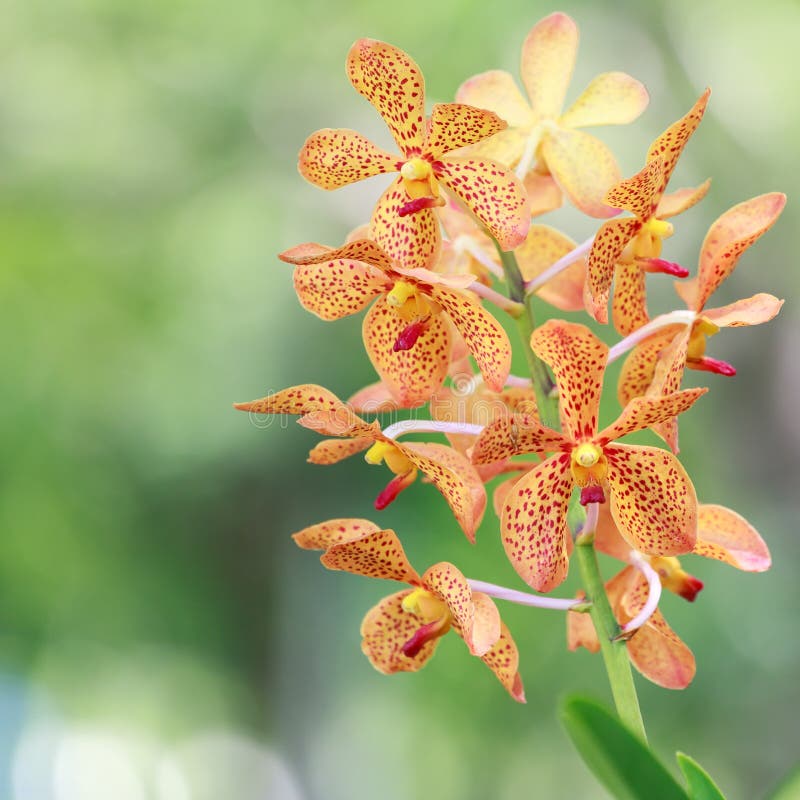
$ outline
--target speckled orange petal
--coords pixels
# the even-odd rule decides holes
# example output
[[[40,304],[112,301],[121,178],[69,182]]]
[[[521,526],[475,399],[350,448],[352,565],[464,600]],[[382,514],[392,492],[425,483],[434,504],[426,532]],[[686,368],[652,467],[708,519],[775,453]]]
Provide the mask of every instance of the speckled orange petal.
[[[613,155],[606,145],[598,139],[582,131],[559,128],[545,134],[542,141],[541,152],[549,170],[572,204],[585,214],[598,218],[608,218],[617,212],[609,206],[604,199],[609,189],[620,180],[619,169]]]
[[[677,334],[681,332],[686,326],[674,325],[648,338],[633,349],[624,362],[619,378],[617,392],[620,405],[625,406],[632,398],[644,395],[652,383],[659,354]]]
[[[502,509],[508,494],[516,483],[520,480],[521,474],[516,474],[505,480],[496,486],[493,493],[493,510],[498,517],[502,517]],[[532,468],[534,465],[532,462],[528,465]]]
[[[655,212],[655,216],[660,219],[667,219],[682,213],[692,207],[703,199],[710,188],[711,183],[711,179],[708,179],[697,187],[680,189],[662,196]]]
[[[484,158],[489,159],[509,169],[515,168],[525,150],[530,133],[526,128],[506,128],[493,136],[457,153],[461,156],[479,159]]]
[[[358,539],[381,530],[379,526],[366,519],[350,518],[343,518],[331,520],[307,527],[291,535],[297,545],[303,549],[326,550],[333,545]]]
[[[559,208],[563,205],[563,193],[554,178],[550,173],[543,174],[535,169],[528,172],[524,179],[523,183],[529,197],[531,217],[536,217]]]
[[[330,391],[320,386],[312,384],[304,384],[288,388],[254,401],[234,404],[236,409],[258,414],[284,414],[303,415],[314,411],[325,410],[337,411],[346,405]]]
[[[346,66],[348,76],[355,89],[376,108],[388,126],[396,142],[404,154],[423,145],[426,129],[424,83],[424,78],[417,64],[402,50],[386,43],[370,39],[360,39],[352,47],[348,55]]]
[[[389,256],[401,266],[407,268],[434,268],[441,248],[441,234],[437,218],[431,209],[423,209],[403,217],[399,217],[399,209],[410,200],[400,178],[391,184],[379,199],[371,217],[368,235],[383,248]]]
[[[569,454],[563,453],[553,456],[537,465],[517,482],[506,497],[501,517],[501,536],[506,553],[512,565],[525,582],[538,591],[547,592],[559,585],[566,577],[568,566],[566,515],[569,501],[573,488]]]
[[[694,487],[686,472],[673,454],[659,448],[613,444],[602,448],[608,463],[608,480],[611,490],[611,511],[620,533],[636,550],[649,555],[675,555],[691,552],[695,545],[697,533],[697,503]]]
[[[361,437],[382,438],[381,430],[377,421],[367,422],[354,413],[353,408],[344,405],[334,410],[322,410],[309,412],[300,417],[298,424],[321,435],[343,437]]]
[[[302,176],[311,183],[324,189],[331,190],[380,174],[397,171],[402,160],[376,146],[364,136],[355,131],[347,129],[322,129],[310,135],[299,153],[298,168]]]
[[[634,214],[643,222],[648,220],[653,214],[658,202],[657,193],[662,180],[664,164],[663,159],[659,156],[648,162],[642,170],[630,178],[620,181],[608,191],[605,197],[605,202],[615,208],[627,210]]]
[[[541,20],[531,29],[522,47],[521,76],[537,120],[554,119],[560,115],[576,59],[579,35],[575,22],[564,13],[556,12]]]
[[[354,394],[347,400],[347,404],[358,414],[374,414],[395,411],[401,407],[385,383],[379,381],[363,388]]]
[[[486,594],[479,592],[472,592],[472,601],[474,608],[474,614],[471,652],[476,655],[485,656],[499,640],[502,632],[502,623],[499,612],[493,600]]]
[[[595,538],[594,542],[596,550],[624,562],[628,561],[632,549],[630,544],[623,539],[618,530],[612,515],[609,502],[598,505],[598,518],[595,533]]]
[[[351,439],[329,439],[319,442],[309,453],[308,462],[319,465],[332,465],[363,451],[370,447],[376,440],[372,437],[360,437]]]
[[[453,625],[457,628],[464,639],[473,655],[483,655],[473,650],[472,636],[475,611],[472,596],[472,591],[463,574],[452,564],[445,562],[440,562],[430,567],[422,576],[422,582],[425,588],[441,599],[448,607],[453,619]]]
[[[561,126],[569,128],[627,124],[638,118],[648,105],[649,97],[647,90],[638,80],[623,72],[607,72],[596,76],[567,111],[557,120]]]
[[[618,262],[615,269],[614,278],[614,291],[612,301],[612,319],[615,328],[622,336],[626,336],[641,327],[649,321],[649,316],[646,303],[646,293],[645,272],[637,262]]]
[[[519,655],[517,647],[507,627],[501,621],[501,636],[488,653],[482,656],[482,660],[492,671],[514,700],[520,703],[526,702],[523,684],[518,671]]]
[[[648,390],[647,395],[656,397],[669,394],[680,389],[686,365],[687,355],[692,326],[688,326],[669,343],[668,343],[660,353],[657,360],[652,383]],[[663,438],[674,453],[679,453],[678,438],[678,419],[674,417],[658,422],[652,426],[655,433]]]
[[[402,652],[403,645],[412,638],[421,625],[419,618],[403,609],[402,602],[413,590],[408,589],[384,598],[366,614],[361,626],[362,650],[376,669],[385,674],[392,674],[398,672],[413,672],[419,670],[433,654],[439,642],[439,638],[432,639],[424,644],[415,656],[409,657]]]
[[[512,250],[523,242],[530,226],[530,209],[526,192],[518,179],[503,166],[489,159],[477,159],[448,157],[434,165],[435,176],[452,191],[493,235],[503,250]]]
[[[427,154],[434,159],[459,148],[475,144],[507,128],[507,123],[492,111],[460,103],[449,103],[433,105],[429,123],[429,131],[425,147]]]
[[[715,504],[700,504],[698,508],[698,539],[693,553],[706,557],[719,560],[745,571],[760,572],[767,570],[771,565],[771,557],[766,544],[755,529],[741,516],[730,509]]]
[[[397,535],[391,530],[378,530],[357,539],[331,545],[321,559],[323,565],[332,570],[340,570],[367,577],[379,578],[412,584],[419,587],[422,583],[421,578],[409,563]]]
[[[474,468],[466,457],[451,448],[441,444],[429,443],[406,442],[398,446],[406,457],[421,471],[428,477],[444,497],[469,541],[475,543],[475,533],[481,522],[487,501],[485,489],[481,480]]]
[[[646,678],[657,685],[669,689],[684,689],[692,682],[696,671],[695,659],[691,651],[666,622],[657,609],[646,625],[639,629],[627,643],[628,654],[632,664]]]
[[[413,407],[426,403],[433,393],[441,387],[447,375],[451,344],[448,326],[438,314],[430,318],[428,326],[410,350],[393,351],[394,344],[407,325],[383,297],[377,300],[365,317],[362,332],[367,353],[378,374],[401,404],[407,407]]]
[[[567,646],[570,651],[574,651],[583,646],[592,653],[597,653],[600,649],[600,643],[590,614],[571,611],[566,613],[567,631]],[[579,592],[576,599],[585,599],[585,592]]]
[[[726,306],[704,310],[703,315],[721,328],[747,326],[760,324],[770,321],[779,313],[784,301],[769,294],[760,293],[749,298],[740,300]]]
[[[611,285],[615,272],[615,268],[626,245],[632,240],[642,227],[641,221],[636,218],[608,220],[598,230],[588,257],[587,286],[593,307],[589,309],[600,323],[606,323],[608,318],[607,308]]]
[[[692,307],[696,310],[702,309],[710,296],[733,270],[743,252],[758,240],[775,222],[785,206],[786,196],[780,193],[772,193],[756,197],[734,206],[718,218],[710,227],[701,248],[698,273],[697,296]]]
[[[559,388],[559,403],[562,430],[566,436],[574,440],[584,437],[593,437],[597,431],[600,394],[609,348],[585,326],[561,320],[550,320],[533,331],[530,344],[535,353],[552,368]]]
[[[339,248],[332,248],[312,242],[298,245],[283,252],[278,256],[282,261],[296,265],[320,264],[337,260],[342,260],[362,262],[377,268],[382,271],[388,271],[392,269],[392,263],[389,257],[385,252],[374,240],[361,236],[347,242]]]
[[[473,464],[489,464],[518,454],[551,452],[569,447],[570,442],[564,435],[542,425],[535,416],[523,414],[516,414],[498,419],[483,430],[474,446],[472,457]]]
[[[511,367],[511,346],[506,332],[497,320],[482,306],[464,293],[440,286],[434,286],[430,296],[439,303],[463,337],[481,372],[487,386],[491,389],[498,392],[502,391]]]
[[[527,282],[533,280],[545,270],[576,247],[576,243],[571,239],[550,226],[537,224],[532,225],[525,241],[515,252],[523,279]],[[580,311],[584,309],[583,290],[586,274],[586,256],[578,258],[568,267],[537,291],[537,295],[550,304],[563,311]]]
[[[492,70],[471,77],[460,86],[456,94],[457,102],[485,109],[489,109],[496,113],[512,127],[532,127],[533,119],[530,107],[520,91],[512,75],[504,70]]]
[[[380,270],[357,261],[341,259],[317,264],[297,266],[294,272],[294,287],[300,301],[305,308],[324,320],[336,320],[359,312],[376,296],[390,290],[393,284]]]
[[[697,399],[708,391],[706,388],[695,388],[671,393],[665,396],[651,397],[638,397],[631,400],[625,407],[616,421],[598,434],[594,441],[601,447],[624,436],[657,424],[686,411],[695,403]]]
[[[704,114],[710,93],[710,89],[706,89],[687,114],[674,123],[655,139],[648,150],[647,161],[651,161],[660,156],[663,160],[663,171],[661,181],[657,193],[657,201],[659,200],[671,176],[677,162],[687,142],[698,126]]]

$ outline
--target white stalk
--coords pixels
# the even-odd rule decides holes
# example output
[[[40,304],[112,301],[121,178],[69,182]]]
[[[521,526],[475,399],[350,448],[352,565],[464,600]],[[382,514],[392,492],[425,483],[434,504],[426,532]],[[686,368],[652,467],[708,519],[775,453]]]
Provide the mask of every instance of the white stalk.
[[[611,363],[640,343],[658,331],[675,324],[690,325],[694,322],[696,315],[694,311],[686,310],[677,310],[656,317],[620,341],[609,350],[607,363]]]
[[[591,248],[595,238],[594,235],[588,239],[561,258],[555,262],[543,272],[525,284],[525,289],[527,293],[532,293],[538,290],[547,283],[567,268],[579,258],[586,254]]]
[[[566,599],[545,597],[515,590],[482,581],[466,579],[473,591],[481,592],[493,597],[523,605],[555,610],[569,610],[575,606],[586,605],[586,601],[579,599]]]
[[[631,620],[620,628],[624,634],[630,634],[644,625],[657,609],[662,589],[660,577],[650,564],[645,557],[634,551],[630,555],[630,563],[635,567],[640,570],[647,580],[649,589],[646,603],[639,613]]]
[[[485,426],[474,424],[432,420],[404,420],[392,424],[382,432],[388,439],[394,439],[402,435],[410,433],[445,433],[479,435],[483,430]]]
[[[456,248],[467,253],[488,270],[497,278],[504,279],[504,274],[502,268],[497,264],[468,236],[460,236],[452,243]]]

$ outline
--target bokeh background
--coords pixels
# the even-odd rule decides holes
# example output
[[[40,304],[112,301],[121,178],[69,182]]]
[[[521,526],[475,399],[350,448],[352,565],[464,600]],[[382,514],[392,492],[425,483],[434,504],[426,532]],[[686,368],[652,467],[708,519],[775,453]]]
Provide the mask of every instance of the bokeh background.
[[[666,596],[663,612],[697,654],[698,674],[689,690],[673,694],[639,681],[651,742],[667,758],[680,747],[703,763],[735,800],[763,797],[798,757],[798,611],[800,396],[796,248],[800,112],[796,98],[800,9],[795,2],[575,2],[404,0],[402,4],[183,0],[10,0],[0,27],[0,442],[0,797],[12,800],[309,800],[605,797],[573,752],[554,715],[558,697],[577,689],[610,699],[599,656],[565,652],[563,616],[513,607],[502,609],[521,649],[528,705],[518,707],[456,637],[446,637],[432,663],[419,675],[380,676],[359,652],[359,619],[388,589],[380,583],[323,570],[314,555],[294,548],[288,533],[335,516],[374,516],[371,504],[388,475],[357,460],[324,470],[304,463],[315,436],[290,422],[258,428],[229,404],[297,383],[317,381],[345,397],[375,379],[361,346],[359,318],[326,325],[300,308],[277,252],[305,240],[337,244],[368,215],[382,179],[326,195],[296,174],[296,154],[306,135],[320,127],[353,127],[389,145],[381,120],[344,78],[347,48],[361,35],[389,40],[411,52],[425,72],[430,101],[450,101],[462,79],[494,67],[517,71],[520,45],[533,22],[559,8],[575,16],[583,37],[570,99],[599,71],[623,69],[647,83],[652,105],[633,126],[597,131],[616,150],[625,175],[637,171],[652,138],[689,108],[706,84],[714,91],[705,120],[681,159],[672,187],[714,179],[709,198],[679,219],[666,256],[694,268],[703,232],[726,207],[767,190],[790,194],[787,211],[718,293],[720,304],[764,290],[788,299],[774,323],[712,339],[713,354],[737,364],[736,379],[707,378],[714,391],[682,422],[683,459],[703,500],[734,506],[760,529],[775,556],[771,573],[750,576],[699,558],[687,566],[707,583],[695,605]],[[416,566],[451,559],[470,576],[523,588],[503,556],[490,510],[473,548],[463,538],[433,487],[417,485],[379,518],[399,531]],[[597,225],[561,210],[545,218],[581,242]],[[674,300],[668,281],[652,278],[653,308],[667,311]]]

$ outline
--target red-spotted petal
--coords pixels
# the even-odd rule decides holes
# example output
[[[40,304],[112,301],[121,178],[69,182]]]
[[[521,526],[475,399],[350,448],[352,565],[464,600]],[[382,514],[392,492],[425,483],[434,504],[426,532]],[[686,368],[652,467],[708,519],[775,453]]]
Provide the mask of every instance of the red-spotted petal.
[[[745,571],[760,572],[767,570],[771,565],[771,557],[766,544],[750,523],[737,513],[722,506],[711,504],[700,504],[698,508],[698,539],[693,553],[706,557],[719,560]]]
[[[531,281],[576,247],[576,242],[550,226],[532,225],[525,241],[515,252],[523,279],[527,282]],[[586,257],[582,256],[575,259],[570,265],[537,291],[537,295],[550,304],[563,311],[579,311],[584,309],[583,290],[586,274]]]
[[[438,315],[431,316],[426,327],[411,349],[394,351],[395,342],[408,325],[383,298],[379,298],[366,315],[363,326],[363,337],[368,356],[380,376],[403,407],[414,407],[425,403],[442,385],[446,377],[449,364],[451,343],[449,330],[445,321]]]
[[[326,550],[333,545],[355,540],[379,531],[380,527],[368,520],[355,518],[343,518],[331,520],[307,527],[291,535],[297,545],[303,549]]]
[[[625,406],[632,398],[644,395],[652,384],[659,355],[664,348],[679,334],[684,330],[687,326],[673,325],[648,338],[632,350],[623,364],[618,383],[618,398],[621,406]]]
[[[648,162],[660,156],[663,160],[663,171],[657,199],[660,199],[678,160],[688,140],[697,128],[701,121],[710,95],[710,89],[706,89],[689,112],[671,126],[658,137],[654,141],[649,148],[647,158]]]
[[[734,206],[718,218],[709,229],[701,248],[698,273],[697,294],[691,307],[696,310],[702,309],[710,296],[733,270],[742,254],[764,234],[775,222],[785,206],[786,196],[780,193],[772,193],[759,196]]]
[[[658,156],[646,164],[642,170],[630,178],[620,181],[608,191],[605,197],[605,202],[612,207],[630,211],[643,222],[651,218],[657,206],[659,198],[658,193],[663,178],[664,162],[662,156]]]
[[[370,220],[369,237],[379,244],[388,255],[401,266],[407,268],[434,268],[441,248],[441,234],[436,216],[432,210],[424,208],[414,213],[401,217],[398,210],[410,200],[400,177],[387,188],[378,201]]]
[[[656,209],[655,216],[660,219],[666,219],[682,213],[692,207],[703,199],[710,188],[711,183],[711,179],[707,179],[706,181],[697,187],[680,189],[662,196]]]
[[[310,135],[299,153],[298,168],[302,176],[311,183],[324,189],[331,190],[383,173],[396,172],[401,161],[398,157],[379,148],[358,132],[347,129],[322,129]]]
[[[568,568],[566,513],[573,487],[569,454],[563,453],[555,455],[535,466],[517,482],[507,495],[502,509],[501,532],[504,548],[512,565],[525,582],[538,591],[547,592],[559,585],[566,576]]]
[[[423,583],[421,578],[409,563],[397,535],[391,530],[377,530],[360,538],[331,545],[321,559],[323,565],[332,570],[340,570],[363,576],[392,580],[419,586]]]
[[[512,75],[506,71],[493,70],[472,77],[463,83],[456,92],[456,100],[460,103],[464,103],[480,108],[493,110],[513,128],[532,127],[534,120],[530,107],[520,91]]]
[[[659,448],[613,444],[603,448],[608,464],[608,480],[611,490],[611,510],[620,533],[636,550],[649,555],[676,555],[693,551],[697,535],[697,503],[694,487],[686,472],[673,454]]]
[[[703,310],[703,316],[712,321],[721,328],[747,326],[760,324],[770,321],[779,313],[784,301],[769,294],[761,293],[748,298],[740,300],[726,306]]]
[[[645,273],[641,266],[635,261],[626,262],[618,261],[614,272],[614,291],[612,301],[612,319],[615,328],[622,336],[626,336],[641,327],[649,321],[649,316],[646,303],[646,292]]]
[[[695,403],[697,399],[708,391],[706,388],[696,388],[672,393],[665,396],[650,397],[638,397],[631,400],[625,407],[616,421],[598,434],[595,440],[599,445],[603,446],[624,436],[671,419],[687,410]]]
[[[660,353],[657,360],[652,383],[648,390],[648,395],[657,397],[677,391],[681,385],[687,361],[687,355],[691,332],[691,326],[687,326],[685,330],[676,336]],[[671,450],[675,453],[679,453],[678,438],[678,424],[677,417],[661,421],[653,425],[653,430],[666,441]]]
[[[320,386],[312,384],[304,384],[285,389],[254,401],[234,404],[236,409],[258,414],[283,414],[304,415],[312,412],[325,410],[336,411],[345,407],[344,403],[330,391]]]
[[[397,445],[404,455],[421,471],[428,477],[444,497],[469,541],[474,543],[476,531],[482,519],[487,500],[484,486],[479,476],[467,458],[453,449],[441,444],[408,442]]]
[[[348,399],[347,404],[358,414],[374,414],[395,411],[402,406],[395,400],[386,384],[380,381],[362,388]]]
[[[497,320],[482,306],[464,293],[440,286],[434,286],[431,296],[443,308],[464,339],[470,352],[475,359],[487,385],[491,389],[498,392],[502,391],[511,367],[511,346],[506,332]]]
[[[619,72],[608,72],[596,76],[573,104],[559,119],[559,124],[569,128],[627,124],[638,118],[648,105],[649,96],[643,84],[625,73]]]
[[[522,48],[521,76],[537,120],[557,118],[561,112],[576,59],[578,43],[578,30],[574,21],[564,13],[556,12],[539,21],[528,34]]]
[[[595,237],[588,259],[587,285],[593,307],[591,310],[598,321],[604,323],[608,321],[607,307],[611,284],[615,273],[615,268],[625,247],[636,235],[642,227],[641,221],[636,218],[614,219],[603,223]]]
[[[460,103],[434,104],[429,122],[429,132],[425,147],[427,154],[434,159],[459,148],[475,144],[507,128],[507,123],[492,111]]]
[[[530,208],[524,188],[517,178],[503,166],[491,160],[448,157],[434,165],[435,176],[451,190],[492,234],[503,250],[513,250],[525,240],[530,224]]]
[[[361,452],[369,448],[376,441],[373,436],[348,439],[330,439],[319,442],[309,453],[308,462],[319,465],[332,465]]]
[[[619,169],[613,155],[606,145],[596,138],[582,131],[561,128],[557,128],[544,135],[541,146],[543,158],[549,170],[572,204],[582,212],[592,217],[603,218],[613,216],[616,212],[604,199],[609,189],[620,180]]]
[[[363,236],[359,236],[346,242],[342,247],[332,248],[315,243],[305,243],[286,250],[278,256],[282,261],[296,265],[320,264],[337,260],[347,260],[361,262],[376,267],[382,271],[388,271],[392,269],[392,263],[389,257],[377,243]]]
[[[488,653],[482,656],[482,660],[494,673],[498,679],[514,700],[520,703],[526,702],[522,681],[518,671],[519,657],[517,646],[505,624],[501,623],[501,636]]]
[[[319,264],[302,265],[295,268],[294,277],[294,284],[299,300],[305,308],[324,320],[336,320],[359,312],[375,297],[392,289],[393,282],[382,272],[376,268],[358,261],[340,259]]]
[[[439,638],[433,638],[424,643],[413,657],[406,656],[403,652],[403,646],[414,637],[421,625],[419,618],[404,609],[401,603],[413,590],[404,590],[383,599],[366,614],[361,626],[362,650],[376,669],[385,674],[391,674],[402,671],[411,672],[419,670],[433,654],[439,642]]]
[[[471,653],[481,656],[486,655],[499,641],[502,631],[502,623],[499,612],[494,602],[488,595],[478,592],[472,592],[472,601],[474,608],[474,614]]]
[[[453,624],[463,637],[473,655],[483,655],[473,650],[472,636],[475,611],[472,596],[472,591],[463,574],[452,564],[445,562],[440,562],[429,568],[422,576],[422,582],[425,588],[434,594],[446,604],[453,618]]]
[[[583,646],[592,653],[597,653],[600,649],[600,643],[593,622],[589,613],[584,613],[569,611],[566,616],[567,622],[567,646],[570,651],[574,651]],[[585,592],[578,592],[576,599],[581,600],[585,598]]]
[[[593,437],[597,431],[600,394],[609,348],[585,326],[560,320],[550,320],[534,331],[531,337],[531,346],[535,353],[552,368],[559,388],[559,402],[562,429],[567,436],[575,440],[585,437]]]
[[[564,449],[570,446],[570,442],[564,435],[542,425],[535,416],[524,414],[516,414],[498,419],[483,430],[474,446],[472,460],[474,464],[489,464],[516,455],[528,453],[544,453]]]
[[[632,550],[631,546],[620,534],[611,512],[609,503],[598,504],[598,515],[594,543],[596,550],[624,562],[628,562]]]
[[[359,39],[349,51],[346,67],[349,78],[355,89],[377,109],[388,126],[394,139],[405,155],[422,147],[426,131],[424,84],[424,78],[417,64],[402,50],[386,43],[370,39]]]

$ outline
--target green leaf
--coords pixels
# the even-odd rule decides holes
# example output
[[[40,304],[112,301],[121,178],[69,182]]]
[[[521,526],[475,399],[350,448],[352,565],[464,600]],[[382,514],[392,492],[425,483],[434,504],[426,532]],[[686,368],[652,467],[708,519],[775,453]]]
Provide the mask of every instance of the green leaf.
[[[768,800],[796,800],[800,795],[800,765],[796,765],[793,769],[787,776],[785,776],[777,788],[768,796]]]
[[[689,800],[688,796],[665,767],[642,741],[625,726],[616,716],[594,701],[586,698],[571,696],[561,704],[560,718],[575,746],[590,769],[607,790],[618,800]]]
[[[692,800],[725,800],[724,796],[708,774],[696,761],[686,754],[678,752],[677,757],[679,766],[687,781],[689,795]]]

